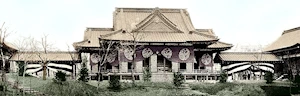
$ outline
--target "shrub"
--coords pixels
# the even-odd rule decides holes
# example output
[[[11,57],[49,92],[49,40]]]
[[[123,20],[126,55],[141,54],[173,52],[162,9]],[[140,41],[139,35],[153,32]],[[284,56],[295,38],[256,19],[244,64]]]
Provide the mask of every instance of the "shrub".
[[[53,79],[54,82],[58,84],[64,84],[62,83],[66,81],[66,73],[62,72],[63,71],[58,71],[57,73],[56,71],[55,78],[56,79]]]
[[[224,90],[226,88],[232,89],[234,87],[238,85],[239,84],[231,83],[219,83],[213,84],[201,83],[199,84],[191,84],[189,85],[192,90],[197,90],[201,92],[207,93],[212,95],[216,95],[219,91]]]
[[[143,72],[143,80],[147,82],[151,81],[151,79],[152,75],[149,67],[146,67]]]
[[[222,71],[220,75],[220,83],[223,83],[227,82],[228,75],[227,74],[225,71]]]
[[[267,71],[265,75],[265,79],[267,84],[273,83],[274,78],[273,77],[274,75],[275,74],[269,71]]]
[[[298,75],[296,75],[293,81],[293,83],[295,83],[299,88],[300,86],[300,76]]]
[[[116,74],[110,76],[109,85],[108,89],[110,89],[114,91],[119,91],[121,89],[120,76],[118,75],[114,75]]]
[[[78,80],[80,81],[87,82],[88,82],[88,69],[86,68],[82,68],[80,71],[80,76]]]
[[[174,72],[173,84],[177,87],[180,87],[184,82],[184,76],[179,72]]]
[[[232,87],[234,88],[225,88],[224,90],[220,91],[215,95],[219,96],[265,96],[265,94],[264,90],[263,90],[259,87],[261,86],[253,85],[241,84],[243,85],[239,85]]]
[[[79,73],[80,76],[78,80],[80,81],[87,82],[88,82],[88,74],[89,76],[88,69],[86,67],[87,60],[85,56],[82,61],[82,67],[80,71],[80,75]]]

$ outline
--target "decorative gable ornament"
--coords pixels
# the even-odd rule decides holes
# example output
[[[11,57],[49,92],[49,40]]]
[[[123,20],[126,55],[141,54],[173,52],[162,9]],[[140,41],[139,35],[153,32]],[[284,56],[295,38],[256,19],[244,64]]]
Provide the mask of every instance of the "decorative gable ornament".
[[[169,48],[164,48],[161,52],[162,55],[167,58],[171,58],[172,54],[172,50]]]
[[[182,60],[187,60],[189,57],[191,53],[189,49],[188,48],[184,48],[180,50],[179,53],[179,59]]]
[[[149,48],[144,48],[142,51],[142,55],[145,59],[146,58],[150,57],[153,53],[153,51]]]
[[[127,47],[124,51],[124,56],[129,60],[133,60],[133,55],[134,53],[132,49],[128,48]]]

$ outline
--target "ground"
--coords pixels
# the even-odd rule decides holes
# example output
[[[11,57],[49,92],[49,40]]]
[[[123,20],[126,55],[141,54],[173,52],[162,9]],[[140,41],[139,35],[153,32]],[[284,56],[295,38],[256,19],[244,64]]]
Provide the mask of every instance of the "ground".
[[[97,81],[90,81],[86,83],[79,82],[75,80],[69,79],[67,84],[61,85],[54,84],[50,78],[46,80],[42,80],[42,78],[28,77],[22,78],[24,77],[19,77],[20,81],[23,82],[21,86],[31,87],[35,90],[42,92],[46,94],[55,95],[64,95],[69,96],[78,95],[101,96],[108,96],[106,95],[115,96],[141,96],[141,94],[144,96],[164,96],[185,95],[204,96],[208,96],[212,95],[219,96],[264,96],[285,95],[289,95],[289,89],[290,83],[288,82],[276,81],[272,84],[265,84],[265,80],[257,81],[243,81],[228,83],[214,83],[216,84],[208,83],[185,83],[184,86],[185,87],[177,88],[171,83],[165,83],[137,82],[135,87],[131,87],[131,82],[122,82],[122,86],[121,90],[116,92],[111,90],[107,89],[108,85],[109,85],[107,81],[101,82],[98,91],[97,88]],[[16,76],[8,73],[8,78],[11,80],[16,80]],[[298,90],[293,90],[296,88],[292,88],[293,94],[297,94]]]

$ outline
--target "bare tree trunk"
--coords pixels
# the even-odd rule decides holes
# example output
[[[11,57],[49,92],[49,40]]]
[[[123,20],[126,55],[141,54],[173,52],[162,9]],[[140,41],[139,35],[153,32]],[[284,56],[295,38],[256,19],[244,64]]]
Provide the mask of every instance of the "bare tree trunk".
[[[2,46],[0,50],[1,52],[2,65],[3,64],[1,67],[2,67],[2,77],[1,75],[2,79],[2,82],[6,82],[6,78],[5,65],[5,59],[3,53]]]
[[[47,67],[46,69],[46,63],[43,63],[43,80],[46,80],[46,75],[47,75],[46,71]]]
[[[134,59],[133,59],[131,67],[131,71],[132,81],[132,86],[135,86],[135,80],[134,71],[135,67],[134,69],[135,63]]]
[[[97,91],[99,89],[100,85],[100,81],[102,77],[101,70],[101,63],[99,61],[98,65],[99,63],[98,68],[99,68],[98,77],[98,82],[97,85],[98,83],[97,87]]]
[[[1,50],[0,48],[1,54],[2,64],[4,64],[0,67],[2,67],[2,73],[1,78],[2,76],[2,83],[3,81],[5,85],[6,83],[6,78],[5,65],[5,58],[4,57],[2,47],[3,49],[3,42],[1,45]],[[5,96],[6,94],[6,85],[3,87],[4,91],[3,89]]]

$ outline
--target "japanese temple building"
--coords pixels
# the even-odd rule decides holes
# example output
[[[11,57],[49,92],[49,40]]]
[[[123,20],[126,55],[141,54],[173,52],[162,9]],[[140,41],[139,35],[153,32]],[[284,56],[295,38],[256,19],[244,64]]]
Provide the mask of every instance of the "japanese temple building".
[[[213,58],[219,52],[230,49],[233,45],[219,41],[212,29],[200,29],[194,28],[192,21],[186,9],[176,9],[154,8],[116,8],[113,14],[113,28],[86,28],[84,35],[84,40],[80,42],[75,42],[73,45],[80,54],[81,58],[86,57],[88,60],[88,68],[91,74],[92,75],[97,73],[99,69],[97,60],[99,59],[99,54],[100,45],[99,40],[110,41],[114,41],[123,46],[138,46],[136,51],[135,60],[133,61],[133,49],[131,48],[120,49],[109,54],[107,60],[106,64],[101,66],[106,73],[105,75],[116,73],[122,77],[121,79],[125,79],[130,76],[131,71],[136,75],[137,79],[141,79],[143,70],[145,67],[149,67],[152,73],[152,81],[164,81],[172,80],[173,72],[182,72],[187,80],[199,80],[216,79],[220,71],[220,67],[215,69]],[[135,62],[134,70],[131,70],[132,63]]]
[[[284,62],[285,63],[283,67],[283,73],[287,74],[289,71],[288,69],[292,69],[290,71],[292,71],[293,75],[299,74],[300,70],[300,37],[300,27],[295,27],[297,28],[288,29],[290,30],[285,30],[280,37],[267,47],[263,50],[274,54],[279,58],[281,58]]]
[[[111,75],[119,75],[121,80],[131,80],[131,72],[133,72],[137,80],[142,80],[144,68],[149,68],[152,74],[151,81],[156,82],[171,81],[173,78],[173,72],[182,72],[186,81],[194,81],[199,82],[207,80],[218,80],[221,71],[226,71],[229,77],[228,80],[262,80],[265,72],[269,71],[274,73],[278,76],[291,72],[294,74],[299,74],[300,63],[300,53],[299,49],[300,43],[300,27],[294,28],[289,30],[285,30],[282,35],[272,44],[265,48],[263,52],[222,52],[231,48],[233,45],[220,41],[212,29],[198,29],[193,26],[192,21],[187,10],[183,9],[157,8],[116,8],[113,14],[113,26],[110,28],[92,28],[88,27],[84,32],[83,40],[72,44],[76,52],[17,52],[17,49],[6,45],[4,46],[6,58],[10,60],[10,68],[14,73],[18,68],[17,63],[22,62],[27,62],[26,73],[39,78],[42,74],[42,69],[46,67],[48,77],[53,77],[58,70],[65,72],[69,75],[76,76],[79,72],[83,61],[87,63],[87,67],[89,71],[90,79],[96,79],[96,73],[101,72],[105,79],[109,79]],[[47,61],[47,66],[42,66],[43,59]],[[105,56],[104,60],[101,56]],[[132,71],[131,65],[134,67]],[[288,69],[292,69],[290,72]]]

